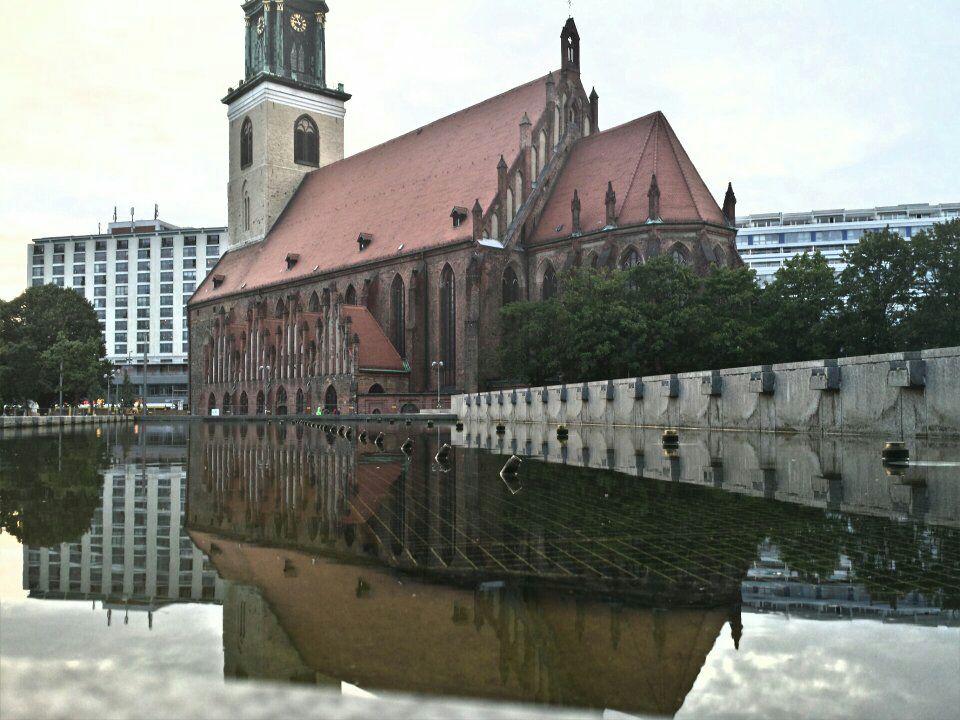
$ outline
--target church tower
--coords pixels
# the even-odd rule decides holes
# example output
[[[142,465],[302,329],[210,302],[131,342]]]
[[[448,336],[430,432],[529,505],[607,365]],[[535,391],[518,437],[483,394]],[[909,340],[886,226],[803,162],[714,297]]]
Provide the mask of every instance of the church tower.
[[[326,83],[325,29],[328,6],[323,0],[249,0],[243,6],[245,17],[245,77],[237,88],[231,88],[223,101],[228,107],[229,135],[228,225],[231,245],[255,242],[265,238],[307,172],[343,158],[345,102],[350,98],[341,85],[332,90]]]

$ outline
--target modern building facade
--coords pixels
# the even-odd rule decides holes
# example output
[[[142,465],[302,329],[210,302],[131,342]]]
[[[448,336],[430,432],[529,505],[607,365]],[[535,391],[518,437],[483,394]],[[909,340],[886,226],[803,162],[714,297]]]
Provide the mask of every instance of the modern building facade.
[[[191,406],[200,414],[284,414],[325,408],[374,412],[433,407],[439,395],[487,388],[504,380],[499,369],[499,310],[509,302],[552,298],[560,272],[576,265],[623,269],[662,254],[704,273],[712,265],[740,265],[735,248],[735,197],[729,184],[721,204],[706,185],[662,112],[651,112],[615,128],[600,130],[598,93],[587,92],[581,78],[580,35],[572,17],[560,30],[560,67],[545,75],[532,72],[530,81],[354,156],[343,158],[344,106],[351,96],[327,84],[323,50],[328,8],[321,0],[253,1],[244,5],[246,28],[246,77],[224,97],[229,123],[229,234],[233,244],[191,300]]]
[[[33,286],[49,284],[76,289],[94,305],[103,332],[107,359],[118,368],[112,381],[115,388],[121,385],[126,374],[142,398],[145,380],[147,402],[150,406],[185,407],[188,395],[188,344],[186,310],[187,301],[228,246],[226,228],[182,228],[157,219],[110,223],[105,234],[36,238],[28,247],[27,269],[28,283]]]
[[[787,259],[799,254],[819,251],[838,272],[845,266],[842,259],[843,252],[855,246],[865,232],[889,228],[907,238],[932,225],[960,217],[960,202],[935,205],[925,204],[907,204],[856,210],[841,209],[791,213],[778,212],[754,214],[738,218],[737,248],[744,262],[756,271],[761,282],[768,283]]]
[[[116,461],[104,472],[100,506],[94,514],[89,530],[76,541],[49,547],[24,546],[23,586],[34,598],[102,601],[104,609],[116,608],[150,611],[173,602],[222,602],[224,586],[208,559],[191,540],[185,529],[187,490],[187,438],[183,430],[160,427],[144,428],[144,444],[133,447],[122,461]],[[116,445],[113,454],[115,458],[123,456],[123,447]]]

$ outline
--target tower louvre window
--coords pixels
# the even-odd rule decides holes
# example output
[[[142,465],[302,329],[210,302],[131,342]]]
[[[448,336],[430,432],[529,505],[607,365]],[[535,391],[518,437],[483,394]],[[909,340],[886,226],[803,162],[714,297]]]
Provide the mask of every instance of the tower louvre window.
[[[317,126],[309,116],[303,115],[295,122],[294,157],[296,163],[315,166],[319,166],[319,138]]]
[[[252,123],[249,118],[245,118],[241,126],[240,139],[240,161],[241,169],[245,169],[252,164],[253,148],[253,138]]]

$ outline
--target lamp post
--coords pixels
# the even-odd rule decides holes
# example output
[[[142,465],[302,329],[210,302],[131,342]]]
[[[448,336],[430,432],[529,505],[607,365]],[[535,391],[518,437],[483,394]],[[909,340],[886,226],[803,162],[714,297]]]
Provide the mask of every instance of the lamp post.
[[[430,367],[436,368],[437,374],[437,409],[441,409],[440,392],[440,387],[441,381],[440,379],[441,371],[444,366],[443,361],[433,361]]]

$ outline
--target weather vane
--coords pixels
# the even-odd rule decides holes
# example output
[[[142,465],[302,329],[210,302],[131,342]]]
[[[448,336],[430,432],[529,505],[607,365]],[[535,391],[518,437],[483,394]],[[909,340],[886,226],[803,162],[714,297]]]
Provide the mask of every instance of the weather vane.
[[[568,0],[568,13],[569,17],[572,17],[572,0]]]

